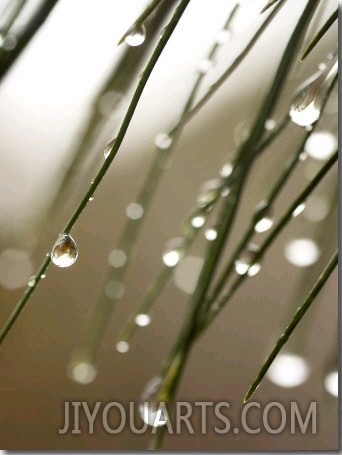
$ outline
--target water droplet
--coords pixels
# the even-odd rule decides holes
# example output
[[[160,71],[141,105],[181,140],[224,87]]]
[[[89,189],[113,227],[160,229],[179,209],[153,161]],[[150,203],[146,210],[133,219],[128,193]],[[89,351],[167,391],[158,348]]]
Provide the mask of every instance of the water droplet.
[[[93,185],[95,181],[95,179],[92,179],[91,181],[91,185]]]
[[[275,128],[276,124],[275,120],[270,118],[265,121],[265,129],[269,131],[273,130]]]
[[[204,75],[205,74],[210,70],[213,68],[213,61],[209,59],[203,59],[198,66],[198,71],[202,74]]]
[[[140,313],[142,314],[137,314],[135,317],[135,322],[137,326],[143,327],[147,326],[151,323],[151,319],[150,315]]]
[[[317,194],[313,194],[308,200],[306,205],[306,209],[304,213],[305,218],[312,222],[319,222],[323,220],[328,214],[330,209],[329,200],[322,195]]]
[[[302,203],[298,205],[295,209],[292,214],[293,219],[294,218],[296,217],[304,211],[306,204],[304,203]]]
[[[296,387],[304,383],[309,377],[311,370],[307,360],[301,356],[290,353],[280,353],[275,359],[267,373],[268,379],[279,386],[287,388]]]
[[[220,175],[222,178],[226,178],[226,177],[230,176],[233,170],[233,166],[230,162],[226,162],[222,167],[220,171]]]
[[[304,151],[305,152],[300,153],[299,158],[300,161],[304,161],[308,158],[308,154]]]
[[[220,192],[221,197],[227,197],[229,195],[230,191],[231,190],[227,187],[224,187],[221,192],[221,194]]]
[[[240,258],[235,261],[235,270],[237,274],[242,275],[248,274],[248,276],[254,276],[259,272],[261,268],[260,264],[254,262],[256,253],[259,251],[260,247],[254,244],[249,244],[247,248]]]
[[[218,179],[214,179],[206,182],[201,186],[197,199],[197,204],[198,202],[199,207],[203,208],[204,207],[211,208],[211,206],[219,197],[222,185],[221,181]]]
[[[301,85],[295,93],[289,114],[293,122],[300,126],[305,127],[311,125],[317,121],[320,115],[322,107],[326,94],[330,87],[331,83],[337,74],[338,68],[337,56],[331,64],[327,68],[316,73]]]
[[[132,220],[136,220],[141,219],[144,213],[144,210],[142,205],[138,203],[132,202],[134,203],[129,204],[127,208],[126,209],[126,216]]]
[[[184,239],[182,238],[173,238],[167,242],[165,249],[162,256],[163,261],[165,265],[169,267],[173,267],[176,266],[181,259],[185,253],[185,248]]]
[[[228,42],[232,39],[232,35],[231,31],[226,29],[221,29],[216,36],[215,40],[217,44],[224,44]]]
[[[104,149],[104,158],[107,159],[110,154],[111,151],[113,147],[116,140],[116,138],[112,138],[106,145]]]
[[[135,27],[130,31],[130,32],[125,38],[125,43],[131,47],[135,47],[139,46],[144,43],[144,42],[146,38],[146,30],[144,25],[140,25]]]
[[[139,412],[141,417],[144,422],[153,427],[165,425],[167,423],[167,419],[163,412],[163,410],[160,406],[160,401],[158,397],[162,383],[161,379],[158,377],[153,377],[147,384],[141,396],[139,407]]]
[[[28,284],[29,287],[33,288],[35,286],[36,282],[36,275],[35,277],[34,275],[30,277],[27,284]]]
[[[329,159],[337,148],[337,140],[335,136],[331,133],[327,131],[318,131],[320,132],[315,132],[310,135],[305,144],[305,150],[310,157],[318,160],[323,161]]]
[[[41,274],[40,278],[43,279],[47,278],[46,277],[46,274]]]
[[[237,126],[234,130],[233,136],[234,138],[234,143],[238,146],[239,146],[247,140],[249,136],[250,132],[250,122],[245,120],[238,125]]]
[[[121,353],[125,353],[129,351],[129,343],[125,341],[119,341],[116,345],[116,347],[117,351]]]
[[[163,27],[163,28],[160,33],[160,38],[162,38],[168,26],[167,26]]]
[[[68,267],[72,265],[76,261],[78,254],[77,246],[74,240],[70,234],[61,234],[54,245],[51,252],[51,259],[54,264],[59,267]]]
[[[89,197],[89,201],[93,201],[94,199],[94,195],[93,195]]]
[[[214,241],[217,237],[217,230],[213,228],[210,228],[205,231],[205,238],[209,241]]]
[[[108,298],[113,300],[117,300],[121,298],[123,295],[125,291],[125,289],[124,285],[120,282],[116,280],[111,280],[106,284],[105,289],[105,293]]]
[[[160,149],[165,150],[169,148],[171,146],[172,142],[172,137],[165,133],[164,133],[161,132],[156,134],[155,139],[154,141],[156,146]]]
[[[4,50],[9,52],[10,51],[14,50],[17,45],[17,39],[15,35],[12,34],[8,34],[4,39],[2,46]]]
[[[315,263],[318,259],[320,255],[320,251],[317,245],[313,240],[306,238],[299,238],[291,241],[286,244],[284,251],[286,259],[291,263],[299,267],[306,267],[311,265]]]
[[[70,376],[72,380],[80,384],[85,385],[93,382],[97,374],[97,370],[92,363],[82,361],[81,362],[75,363],[70,366],[68,370]]]
[[[206,220],[204,216],[200,215],[196,215],[191,219],[191,223],[194,228],[200,228],[204,225]]]
[[[260,233],[266,232],[268,230],[272,227],[274,223],[274,219],[269,215],[265,215],[259,220],[257,222],[254,227],[255,232]]]
[[[109,264],[113,267],[116,268],[120,268],[124,266],[126,264],[127,260],[127,256],[125,252],[121,250],[115,249],[109,253],[108,260]]]

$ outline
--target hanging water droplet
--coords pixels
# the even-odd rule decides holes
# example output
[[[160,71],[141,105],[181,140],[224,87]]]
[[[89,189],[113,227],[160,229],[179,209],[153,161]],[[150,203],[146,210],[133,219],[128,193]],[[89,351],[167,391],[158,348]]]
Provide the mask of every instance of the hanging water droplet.
[[[119,341],[116,345],[116,347],[117,351],[121,353],[125,353],[129,351],[129,343],[125,341]]]
[[[116,140],[116,138],[112,138],[106,145],[104,149],[104,158],[107,159],[110,154],[111,151],[113,147]]]
[[[235,269],[236,273],[240,275],[244,275],[247,273],[250,277],[254,276],[259,272],[261,268],[260,264],[255,262],[255,257],[260,248],[254,244],[249,244],[245,251],[238,260],[235,261]]]
[[[337,55],[327,68],[316,73],[300,86],[295,93],[289,114],[293,122],[300,126],[305,127],[311,125],[317,121],[320,115],[323,103],[326,95],[334,78],[336,77],[338,70],[338,62]]]
[[[137,314],[135,317],[135,321],[136,325],[141,326],[139,327],[144,327],[148,326],[151,322],[151,318],[150,315],[141,313],[142,314]]]
[[[304,211],[306,204],[304,203],[302,203],[298,205],[295,209],[292,214],[293,219],[294,218],[296,217]]]
[[[261,201],[256,208],[256,213],[254,219],[255,224],[254,227],[255,232],[260,233],[265,232],[270,229],[273,225],[274,221],[268,201]]]
[[[198,66],[198,71],[202,74],[204,75],[205,74],[210,70],[213,68],[213,61],[209,59],[203,59]]]
[[[206,182],[200,188],[197,199],[198,206],[202,208],[204,207],[211,208],[210,206],[219,198],[220,192],[222,188],[222,182],[218,179],[214,179]]]
[[[76,261],[78,254],[77,246],[74,240],[70,234],[61,234],[54,245],[51,252],[51,259],[54,264],[59,267],[68,267],[72,265]]]
[[[123,267],[126,263],[128,258],[125,252],[121,250],[116,249],[112,251],[111,251],[108,256],[108,261],[111,266],[115,268],[119,268]]]
[[[328,131],[318,131],[311,134],[308,138],[305,144],[305,150],[310,157],[320,161],[323,161],[329,159],[337,148],[337,139],[334,134],[333,134]]]
[[[222,167],[220,171],[220,175],[222,178],[226,178],[226,177],[230,176],[233,170],[233,166],[232,163],[228,162],[222,166]]]
[[[132,220],[136,220],[141,219],[144,213],[144,210],[142,205],[138,203],[132,202],[134,203],[129,204],[126,209],[126,216]]]
[[[153,377],[147,384],[141,396],[139,407],[139,412],[141,417],[144,422],[153,427],[165,425],[167,422],[167,416],[163,412],[163,410],[160,405],[160,401],[158,398],[160,391],[162,383],[161,379],[158,377]]]
[[[185,246],[184,239],[182,238],[173,238],[167,242],[165,249],[162,256],[163,261],[165,265],[169,267],[175,267],[184,255],[185,253]]]
[[[191,223],[193,227],[197,229],[202,227],[205,223],[206,220],[204,216],[202,215],[196,215],[191,219]]]
[[[154,141],[156,146],[160,149],[165,150],[169,148],[171,146],[172,142],[172,137],[165,133],[161,132],[160,132],[156,134],[155,139]]]
[[[43,279],[47,278],[46,277],[46,274],[41,274],[40,278]]]
[[[205,238],[209,241],[214,241],[217,237],[217,230],[213,228],[210,228],[205,231]]]
[[[139,46],[144,43],[144,42],[146,38],[146,30],[144,25],[138,25],[133,28],[125,38],[125,43],[131,47],[135,47]]]
[[[27,285],[32,288],[35,286],[36,282],[36,276],[34,275],[30,277],[28,281]]]
[[[94,200],[94,195],[93,195],[89,197],[89,200],[90,202]]]
[[[93,364],[83,361],[71,364],[68,370],[69,375],[71,379],[77,383],[84,385],[88,384],[94,381],[97,374],[97,371]]]
[[[217,44],[224,44],[230,41],[232,37],[232,33],[231,31],[226,29],[221,29],[216,36],[215,40]]]
[[[270,131],[274,129],[276,125],[276,124],[275,120],[270,118],[265,121],[265,129],[268,131]]]

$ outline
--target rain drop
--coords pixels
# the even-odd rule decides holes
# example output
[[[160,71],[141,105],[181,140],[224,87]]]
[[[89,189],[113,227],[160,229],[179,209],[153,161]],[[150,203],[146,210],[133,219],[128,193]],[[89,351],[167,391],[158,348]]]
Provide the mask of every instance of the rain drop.
[[[34,275],[30,277],[28,281],[27,285],[32,288],[35,286],[36,282],[36,275],[35,277]]]
[[[160,377],[153,377],[147,384],[142,394],[140,401],[139,408],[139,412],[141,417],[144,422],[151,426],[155,427],[165,425],[167,422],[167,416],[163,412],[163,410],[160,405],[160,401],[158,397],[162,383]]]
[[[166,266],[171,267],[175,267],[184,255],[185,253],[185,248],[184,239],[182,238],[173,238],[167,242],[165,249],[162,256],[163,261]]]
[[[164,150],[169,149],[172,143],[172,137],[165,133],[161,132],[160,132],[156,134],[155,139],[154,141],[156,146],[160,149]]]
[[[54,245],[51,252],[51,259],[54,264],[59,267],[68,267],[72,265],[76,261],[78,254],[77,246],[74,240],[70,234],[61,234]]]
[[[151,319],[150,315],[141,313],[142,314],[137,314],[134,319],[136,324],[137,325],[141,327],[145,327],[149,325],[151,323]]]
[[[293,122],[300,126],[306,127],[311,125],[317,121],[320,116],[322,107],[327,91],[328,91],[333,80],[336,77],[338,69],[338,61],[336,56],[334,60],[326,69],[319,71],[302,84],[295,93],[290,109],[289,114]]]
[[[220,194],[221,189],[222,185],[221,181],[218,179],[213,179],[215,180],[210,180],[204,183],[201,187],[198,194],[197,201],[198,205],[202,208],[204,207],[211,208],[210,206],[216,201]]]
[[[138,203],[132,202],[134,203],[129,204],[126,209],[126,216],[132,220],[136,220],[141,219],[144,213],[144,210],[142,205]]]
[[[116,344],[116,348],[119,353],[125,353],[129,351],[129,343],[125,341],[120,341]]]
[[[133,28],[125,38],[125,42],[128,46],[132,47],[136,47],[139,46],[144,43],[144,42],[146,38],[146,30],[144,25],[138,25]]]
[[[209,241],[214,241],[217,237],[217,230],[213,228],[210,228],[205,231],[205,238]]]
[[[241,256],[240,258],[235,261],[235,270],[238,275],[243,275],[247,274],[251,277],[256,275],[260,271],[261,267],[260,264],[254,262],[255,256],[259,249],[258,245],[253,244],[249,244],[245,252]]]
[[[116,138],[113,138],[107,143],[104,149],[104,158],[107,159],[110,154],[111,151],[116,140]]]

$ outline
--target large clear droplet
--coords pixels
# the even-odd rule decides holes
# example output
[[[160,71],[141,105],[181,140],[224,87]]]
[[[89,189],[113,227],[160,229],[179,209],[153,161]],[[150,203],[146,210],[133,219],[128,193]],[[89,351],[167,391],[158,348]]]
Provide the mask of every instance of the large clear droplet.
[[[300,126],[306,127],[311,125],[317,121],[321,113],[322,106],[326,95],[333,80],[336,76],[338,71],[338,62],[337,55],[327,68],[316,73],[300,86],[295,93],[289,114],[293,122]]]
[[[116,140],[116,138],[113,138],[107,143],[104,149],[104,158],[107,159],[111,151]]]
[[[76,261],[78,254],[77,246],[74,240],[70,234],[61,234],[54,245],[51,252],[51,259],[54,264],[59,267],[68,267],[72,265]]]
[[[175,267],[179,262],[184,255],[185,253],[185,248],[184,239],[182,238],[173,238],[167,242],[165,249],[162,256],[163,261],[166,266],[171,267]]]
[[[326,160],[330,158],[337,148],[337,140],[334,134],[327,131],[319,131],[311,134],[307,140],[305,144],[305,150],[310,157],[320,161]]]
[[[167,418],[164,414],[162,409],[160,409],[160,402],[158,396],[162,383],[160,377],[153,377],[147,384],[141,396],[139,407],[139,412],[141,417],[144,422],[153,427],[166,425],[167,421]]]
[[[194,228],[198,229],[202,227],[205,223],[206,220],[204,216],[202,215],[196,215],[191,219],[191,223]]]
[[[214,179],[206,182],[200,188],[197,199],[198,206],[202,208],[204,207],[211,208],[212,204],[217,200],[220,195],[220,192],[222,188],[222,182],[218,179]]]
[[[131,47],[135,47],[139,46],[144,43],[144,42],[146,38],[146,30],[144,25],[140,25],[135,27],[130,31],[130,32],[125,38],[125,43]]]
[[[301,267],[307,267],[315,263],[319,258],[321,253],[319,248],[316,242],[311,239],[307,238],[299,238],[289,241],[285,246],[284,251],[286,259],[291,263],[296,266]]]
[[[261,267],[260,263],[255,262],[255,257],[260,248],[254,244],[249,244],[247,248],[244,252],[240,257],[240,258],[235,261],[235,270],[237,274],[242,275],[249,274],[247,275],[251,277],[256,275],[260,271]]]

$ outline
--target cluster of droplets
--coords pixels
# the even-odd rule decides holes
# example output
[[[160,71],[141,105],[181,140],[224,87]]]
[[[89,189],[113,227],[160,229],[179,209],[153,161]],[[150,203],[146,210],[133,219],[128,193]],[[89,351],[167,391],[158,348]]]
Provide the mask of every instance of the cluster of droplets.
[[[76,260],[78,255],[78,251],[77,246],[73,238],[68,234],[63,233],[59,236],[52,249],[51,254],[51,259],[53,263],[57,266],[62,268],[71,266]],[[43,278],[43,276],[40,277]]]
[[[165,413],[166,409],[160,401],[158,397],[161,390],[162,382],[160,377],[153,377],[147,384],[144,389],[140,399],[139,408],[139,412],[142,419],[145,423],[153,427],[157,427],[165,425],[167,422],[167,414]]]
[[[146,38],[146,29],[144,25],[142,24],[143,25],[138,25],[133,27],[126,36],[124,40],[127,45],[131,47],[135,47],[139,46],[143,44]]]
[[[296,124],[303,127],[308,127],[315,123],[320,116],[323,104],[327,93],[338,72],[338,58],[336,55],[329,64],[322,66],[320,70],[304,82],[295,92],[289,113],[292,121]]]
[[[255,276],[260,271],[261,267],[259,263],[255,261],[255,257],[259,250],[259,246],[253,244],[249,244],[245,250],[241,255],[235,262],[235,270],[238,275],[246,275],[246,274],[250,277]]]

